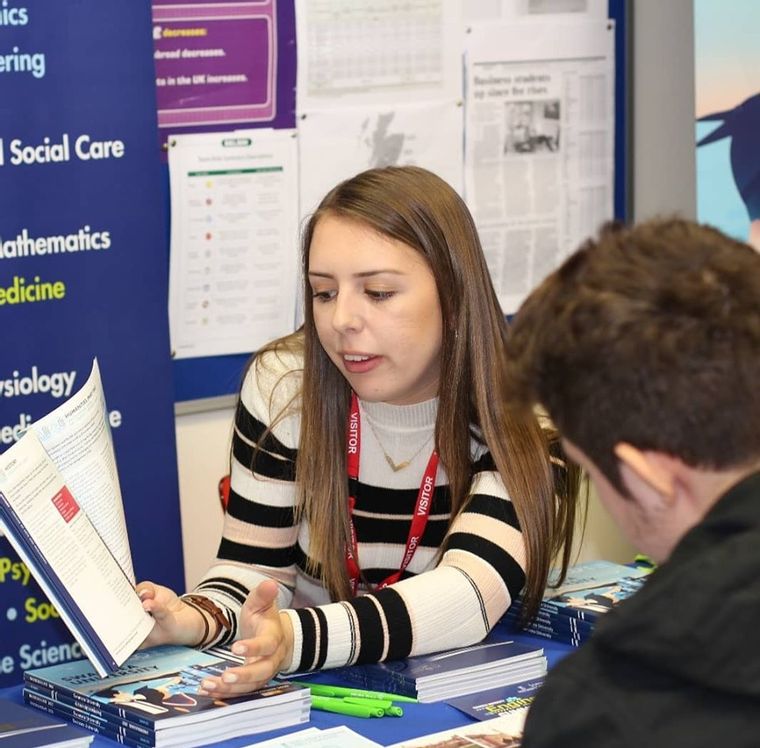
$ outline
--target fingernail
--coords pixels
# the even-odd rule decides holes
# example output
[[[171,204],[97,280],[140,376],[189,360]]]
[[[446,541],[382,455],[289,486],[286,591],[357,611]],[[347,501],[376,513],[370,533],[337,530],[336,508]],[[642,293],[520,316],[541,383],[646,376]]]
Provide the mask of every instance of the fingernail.
[[[228,683],[233,683],[237,682],[238,678],[235,674],[227,672],[223,674],[222,678],[223,682]]]
[[[146,589],[144,589],[138,592],[139,599],[140,598],[142,601],[148,594],[148,590]]]
[[[232,647],[232,651],[234,654],[243,655],[247,653],[247,647],[241,643],[235,643]]]
[[[201,685],[204,690],[210,691],[214,690],[216,684],[212,681],[205,680],[203,681],[202,681]]]

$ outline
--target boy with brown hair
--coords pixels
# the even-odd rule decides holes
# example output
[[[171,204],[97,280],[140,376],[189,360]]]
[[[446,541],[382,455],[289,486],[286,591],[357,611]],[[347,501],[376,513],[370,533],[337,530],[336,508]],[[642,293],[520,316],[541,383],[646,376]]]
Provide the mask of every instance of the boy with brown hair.
[[[604,616],[589,642],[551,671],[528,716],[523,748],[582,746],[760,746],[760,281],[760,254],[714,229],[681,219],[655,220],[629,228],[610,223],[586,243],[532,293],[517,314],[509,335],[510,372],[517,399],[526,407],[542,404],[562,434],[566,452],[588,472],[603,504],[631,542],[661,564],[641,591]]]

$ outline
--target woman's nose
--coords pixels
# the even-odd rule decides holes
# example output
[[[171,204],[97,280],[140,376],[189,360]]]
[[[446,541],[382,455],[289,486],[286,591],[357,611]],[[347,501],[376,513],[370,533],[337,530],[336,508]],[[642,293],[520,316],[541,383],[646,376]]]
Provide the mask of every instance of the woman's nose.
[[[356,297],[356,295],[349,292],[339,292],[335,298],[332,323],[335,330],[339,332],[354,331],[360,329],[363,323],[360,301]]]

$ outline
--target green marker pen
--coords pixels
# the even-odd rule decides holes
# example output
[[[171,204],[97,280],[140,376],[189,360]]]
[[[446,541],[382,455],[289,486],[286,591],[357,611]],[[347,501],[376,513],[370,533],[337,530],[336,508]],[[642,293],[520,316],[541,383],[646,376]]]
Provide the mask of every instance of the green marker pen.
[[[403,702],[416,703],[418,699],[414,698],[385,692],[365,690],[334,685],[329,685],[295,681],[291,681],[295,683],[309,688],[313,694],[336,697],[353,697],[386,700],[390,700],[393,702]]]
[[[380,708],[385,710],[391,707],[392,703],[390,700],[369,698],[352,696],[341,697],[344,702]]]
[[[357,704],[347,703],[343,699],[316,695],[312,693],[312,706],[317,709],[351,716],[367,718],[374,717],[382,717],[385,713],[383,709],[370,706],[364,706]]]
[[[403,716],[403,712],[402,708],[393,705],[390,700],[371,699],[362,697],[342,697],[344,702],[362,705],[372,706],[383,709],[385,716],[399,717]]]

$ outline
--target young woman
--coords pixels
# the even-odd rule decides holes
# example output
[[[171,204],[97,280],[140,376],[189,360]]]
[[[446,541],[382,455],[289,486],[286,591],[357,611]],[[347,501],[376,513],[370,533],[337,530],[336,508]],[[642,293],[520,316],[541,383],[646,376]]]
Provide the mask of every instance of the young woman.
[[[392,167],[364,172],[333,188],[308,222],[303,239],[304,329],[265,347],[250,366],[240,393],[231,454],[231,494],[217,560],[194,591],[182,597],[146,581],[137,588],[157,623],[145,644],[172,642],[204,647],[237,639],[232,650],[246,656],[246,663],[203,685],[215,697],[245,692],[261,685],[274,673],[401,658],[480,642],[522,589],[532,611],[543,593],[551,560],[562,548],[565,567],[574,526],[577,480],[549,451],[549,438],[535,418],[510,412],[504,372],[506,328],[471,216],[456,192],[434,174],[416,167]]]

